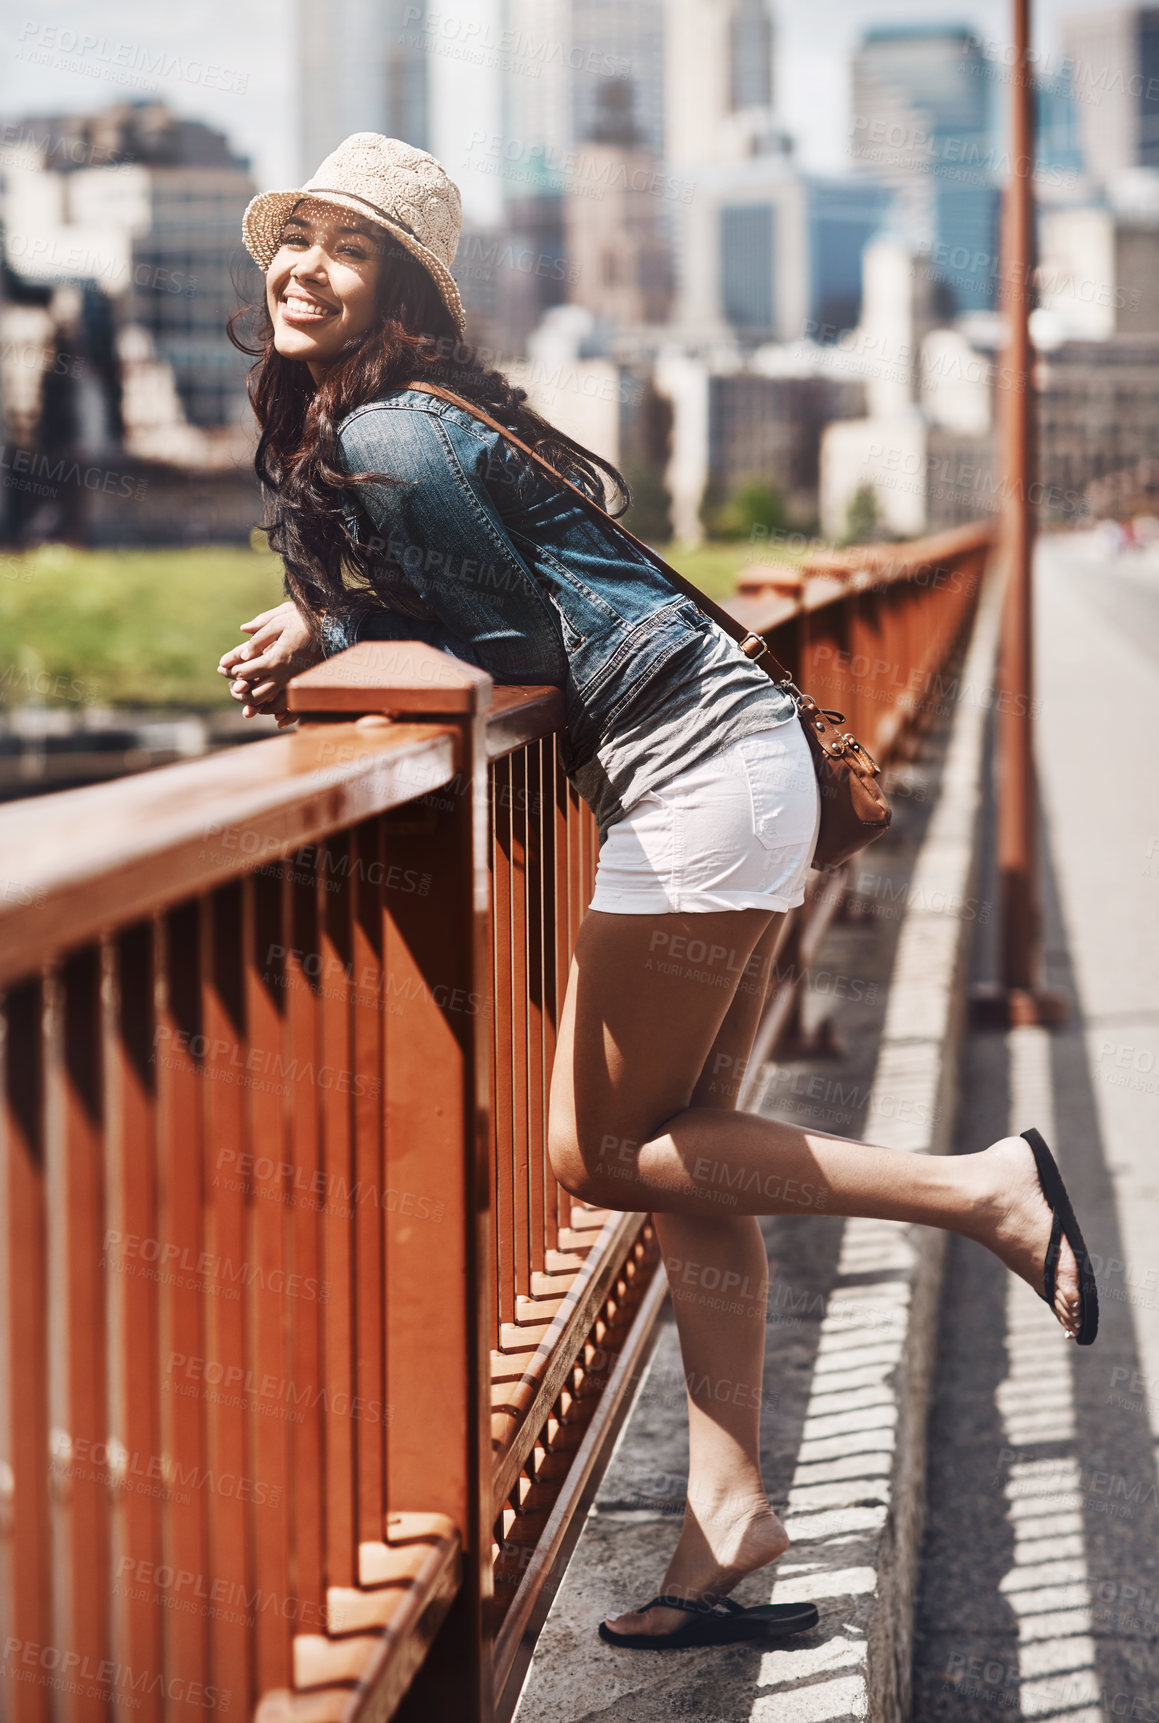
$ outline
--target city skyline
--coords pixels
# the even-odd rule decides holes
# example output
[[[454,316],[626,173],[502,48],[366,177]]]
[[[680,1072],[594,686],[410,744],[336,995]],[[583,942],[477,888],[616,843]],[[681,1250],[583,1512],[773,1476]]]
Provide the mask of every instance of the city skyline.
[[[181,116],[201,119],[225,131],[236,149],[249,157],[259,186],[289,186],[302,182],[298,167],[299,99],[294,70],[295,29],[271,0],[254,0],[240,13],[220,0],[200,0],[158,29],[139,0],[111,0],[102,10],[102,27],[94,30],[86,0],[33,0],[24,8],[5,7],[4,33],[9,47],[0,72],[0,117],[7,121],[35,113],[95,111],[117,100],[140,98],[164,100]],[[933,0],[881,6],[862,0],[819,0],[807,9],[776,5],[775,97],[779,121],[796,141],[800,166],[822,174],[848,171],[851,112],[850,62],[862,31],[880,25],[954,23],[974,28],[990,52],[1000,54],[1008,39],[1008,0]],[[432,55],[432,148],[461,187],[466,217],[479,222],[498,218],[501,183],[471,139],[502,131],[497,48],[501,41],[500,0],[449,0],[438,9],[442,38]],[[1040,0],[1034,11],[1035,40],[1046,71],[1062,58],[1060,21],[1071,15],[1120,9],[1108,0]],[[461,56],[467,51],[483,54],[482,66]]]

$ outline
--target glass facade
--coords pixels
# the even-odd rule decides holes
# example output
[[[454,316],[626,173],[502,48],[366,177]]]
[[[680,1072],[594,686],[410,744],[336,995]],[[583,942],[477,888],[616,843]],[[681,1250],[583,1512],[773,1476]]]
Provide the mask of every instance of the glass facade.
[[[720,301],[725,318],[740,332],[761,338],[772,338],[775,323],[774,258],[776,211],[770,202],[722,206],[720,213],[719,255],[720,259]]]
[[[248,410],[244,385],[249,361],[225,339],[225,322],[245,299],[260,290],[260,275],[240,244],[241,219],[251,193],[248,174],[221,174],[217,185],[203,183],[213,170],[157,169],[151,173],[152,217],[149,229],[133,241],[132,282],[125,320],[145,327],[152,335],[157,356],[171,365],[184,412],[190,424],[206,429],[237,422]]]
[[[736,0],[729,26],[730,107],[733,112],[746,108],[771,106],[773,98],[773,25],[764,0]]]
[[[826,181],[809,183],[809,227],[810,313],[815,338],[830,343],[843,331],[856,327],[860,316],[862,288],[862,257],[865,247],[882,224],[893,202],[893,193],[886,187]]]
[[[995,84],[979,38],[965,26],[912,26],[868,30],[857,52],[855,67],[857,123],[862,137],[900,140],[875,158],[882,177],[908,189],[911,219],[926,230],[914,235],[930,258],[930,270],[945,315],[993,308],[997,302],[997,212],[1005,164],[999,159],[993,115]]]
[[[1145,9],[1138,12],[1138,161],[1140,166],[1159,167],[1159,9]]]

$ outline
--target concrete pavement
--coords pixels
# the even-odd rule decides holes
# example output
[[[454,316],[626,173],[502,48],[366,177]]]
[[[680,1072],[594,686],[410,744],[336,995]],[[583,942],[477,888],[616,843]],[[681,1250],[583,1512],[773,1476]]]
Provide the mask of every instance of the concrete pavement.
[[[1110,555],[1098,533],[1042,540],[1036,568],[1038,751],[1043,817],[1046,980],[1071,995],[1072,1016],[1063,1030],[973,1035],[965,1052],[959,1147],[1037,1122],[1060,1160],[1098,1270],[1102,1327],[1095,1347],[1078,1351],[1062,1339],[1043,1306],[981,1249],[955,1238],[948,1248],[928,1476],[929,1517],[920,1579],[914,1723],[1020,1717],[1083,1723],[1159,1719],[1159,1522],[1155,1462],[1159,1414],[1159,767],[1149,736],[1159,709],[1159,553]],[[978,978],[994,975],[985,938],[974,953]]]

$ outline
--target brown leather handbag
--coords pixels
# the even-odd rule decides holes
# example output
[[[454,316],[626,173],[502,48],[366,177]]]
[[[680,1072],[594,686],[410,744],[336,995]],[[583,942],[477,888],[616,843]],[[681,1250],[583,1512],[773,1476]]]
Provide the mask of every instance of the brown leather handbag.
[[[535,450],[473,402],[441,386],[418,379],[403,386],[440,397],[475,415],[520,449],[560,483],[566,485],[591,510],[636,546],[682,591],[736,641],[747,657],[759,662],[774,683],[793,698],[811,750],[821,797],[821,819],[812,865],[817,869],[836,867],[880,836],[891,823],[892,811],[878,783],[880,769],[863,745],[850,733],[836,728],[845,721],[842,713],[822,709],[794,683],[790,672],[777,660],[762,637],[743,628],[729,614],[673,568]]]

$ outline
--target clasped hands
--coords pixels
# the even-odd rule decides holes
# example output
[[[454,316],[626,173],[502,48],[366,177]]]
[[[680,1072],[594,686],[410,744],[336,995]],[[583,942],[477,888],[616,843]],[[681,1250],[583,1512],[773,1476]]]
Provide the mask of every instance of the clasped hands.
[[[243,716],[248,719],[260,714],[275,716],[279,730],[297,721],[287,708],[285,688],[291,677],[321,661],[324,654],[294,602],[288,601],[240,625],[242,632],[251,638],[221,656],[217,672],[230,678],[230,694],[242,703]]]

